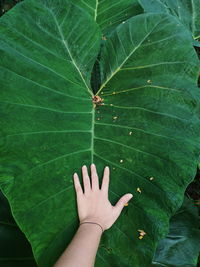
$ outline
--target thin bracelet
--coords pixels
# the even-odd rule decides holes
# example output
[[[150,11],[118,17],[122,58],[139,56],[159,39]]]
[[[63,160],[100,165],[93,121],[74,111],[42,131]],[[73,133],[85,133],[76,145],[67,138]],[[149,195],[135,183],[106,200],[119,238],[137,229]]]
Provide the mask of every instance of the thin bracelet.
[[[86,223],[96,224],[100,226],[102,230],[102,234],[104,231],[101,225],[97,223],[93,222],[83,222],[81,223],[80,224],[80,225]]]

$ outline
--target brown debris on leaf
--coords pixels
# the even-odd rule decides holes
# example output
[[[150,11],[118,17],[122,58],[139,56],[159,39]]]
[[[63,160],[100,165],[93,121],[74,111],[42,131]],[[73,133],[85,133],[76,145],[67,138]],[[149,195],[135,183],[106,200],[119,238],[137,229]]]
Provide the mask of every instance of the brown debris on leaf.
[[[94,103],[94,107],[96,107],[96,105],[103,105],[103,101],[104,99],[99,96],[95,96],[97,95],[93,96],[92,101]]]

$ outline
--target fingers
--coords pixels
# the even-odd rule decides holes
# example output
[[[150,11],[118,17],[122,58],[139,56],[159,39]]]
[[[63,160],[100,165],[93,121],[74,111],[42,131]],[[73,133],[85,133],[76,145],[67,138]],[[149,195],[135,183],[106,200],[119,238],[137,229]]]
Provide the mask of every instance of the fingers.
[[[114,207],[114,208],[116,211],[118,215],[119,216],[121,212],[124,207],[124,205],[134,196],[131,194],[126,194],[120,198]]]
[[[102,183],[101,190],[107,194],[108,194],[109,184],[109,177],[110,173],[109,168],[107,165],[104,170],[103,178]]]
[[[87,194],[91,191],[91,187],[90,178],[89,179],[87,168],[85,164],[82,168],[83,183],[84,185],[84,193]]]
[[[83,194],[83,191],[80,183],[79,178],[77,174],[78,173],[74,173],[73,177],[74,179],[74,184],[76,192],[77,197]]]
[[[99,180],[98,175],[97,173],[95,164],[91,164],[91,171],[92,185],[92,190],[94,191],[98,191],[99,189]]]
[[[76,192],[77,194],[82,195],[80,194],[88,194],[91,190],[92,189],[94,191],[98,191],[99,189],[99,180],[95,164],[91,164],[91,174],[92,188],[91,185],[90,178],[88,174],[88,171],[86,165],[82,166],[82,172],[84,189],[84,193],[83,192],[79,179],[77,173],[74,174],[74,181]],[[108,166],[104,168],[103,180],[102,181],[101,191],[102,191],[108,195],[109,183],[109,177],[110,173],[109,168]]]

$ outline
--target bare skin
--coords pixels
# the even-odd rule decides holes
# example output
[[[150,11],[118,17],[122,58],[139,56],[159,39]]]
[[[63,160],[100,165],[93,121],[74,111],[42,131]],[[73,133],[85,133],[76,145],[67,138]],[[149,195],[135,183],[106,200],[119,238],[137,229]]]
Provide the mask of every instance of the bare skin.
[[[107,166],[104,170],[103,178],[101,188],[99,186],[99,180],[95,165],[91,163],[91,182],[88,174],[87,167],[84,165],[82,169],[84,192],[81,186],[77,172],[73,176],[76,193],[77,200],[78,212],[80,223],[85,222],[95,222],[101,225],[104,231],[108,229],[112,226],[119,216],[125,204],[132,198],[132,194],[126,194],[119,199],[115,206],[111,204],[108,198],[109,180],[109,169]],[[97,251],[100,241],[102,233],[102,229],[98,224],[94,224],[85,223],[80,225],[76,233],[71,242],[65,250],[61,256],[55,264],[54,267],[94,267],[95,260]]]

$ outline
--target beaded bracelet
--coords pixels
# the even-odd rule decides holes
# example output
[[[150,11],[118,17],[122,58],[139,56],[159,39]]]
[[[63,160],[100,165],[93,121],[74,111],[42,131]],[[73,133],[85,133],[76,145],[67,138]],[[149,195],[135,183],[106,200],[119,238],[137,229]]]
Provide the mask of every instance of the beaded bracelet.
[[[101,225],[97,223],[93,222],[83,222],[81,223],[80,224],[80,225],[86,223],[96,224],[100,226],[102,230],[102,234],[104,231]]]

